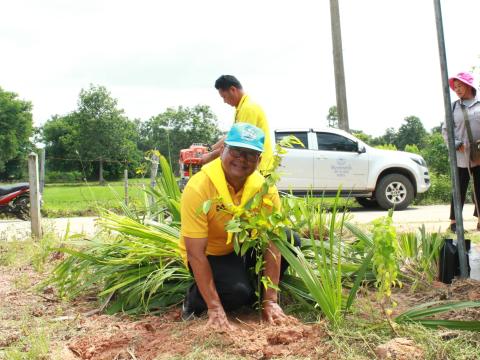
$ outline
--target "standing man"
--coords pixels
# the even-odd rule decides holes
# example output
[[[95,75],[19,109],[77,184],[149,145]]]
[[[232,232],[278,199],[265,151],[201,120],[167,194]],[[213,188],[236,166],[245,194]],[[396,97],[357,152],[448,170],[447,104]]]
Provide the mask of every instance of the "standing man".
[[[273,154],[268,123],[263,109],[257,104],[251,101],[250,97],[244,93],[243,88],[238,79],[231,75],[222,75],[215,81],[215,87],[218,91],[224,102],[231,106],[235,107],[235,112],[234,123],[242,122],[251,124],[263,130],[265,136],[264,151],[262,155],[262,160],[258,168],[260,172],[264,173],[270,168]],[[213,151],[204,157],[203,162],[205,164],[219,156],[220,147],[225,139],[223,138],[212,147]]]
[[[193,176],[184,189],[181,200],[181,233],[180,248],[183,257],[193,274],[195,282],[188,291],[182,309],[182,318],[187,319],[208,311],[208,326],[224,331],[231,329],[232,325],[228,321],[225,311],[233,310],[246,305],[252,305],[255,300],[255,294],[248,271],[255,263],[249,264],[249,257],[243,257],[235,253],[232,241],[228,241],[228,236],[224,226],[233,216],[224,210],[236,207],[242,207],[261,189],[265,179],[256,169],[261,160],[265,137],[262,130],[252,125],[244,123],[235,123],[219,148],[220,157],[203,166],[201,171]],[[262,298],[263,316],[266,321],[277,324],[285,323],[289,318],[283,312],[277,302],[277,291],[271,287],[264,289]],[[281,254],[271,241],[264,255],[265,266],[264,275],[270,278],[274,285],[278,285],[281,271]],[[272,186],[266,196],[270,201],[261,204],[270,210],[266,203],[273,204],[274,208],[280,208],[280,201],[277,189]],[[198,211],[207,200],[213,200],[221,198],[221,203],[213,204],[206,214]]]

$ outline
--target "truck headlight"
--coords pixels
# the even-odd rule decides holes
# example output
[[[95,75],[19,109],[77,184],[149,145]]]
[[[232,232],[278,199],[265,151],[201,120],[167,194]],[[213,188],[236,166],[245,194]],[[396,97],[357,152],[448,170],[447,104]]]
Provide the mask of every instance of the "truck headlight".
[[[413,158],[413,157],[410,159],[419,165],[425,167],[427,167],[426,161],[421,157],[419,158]]]

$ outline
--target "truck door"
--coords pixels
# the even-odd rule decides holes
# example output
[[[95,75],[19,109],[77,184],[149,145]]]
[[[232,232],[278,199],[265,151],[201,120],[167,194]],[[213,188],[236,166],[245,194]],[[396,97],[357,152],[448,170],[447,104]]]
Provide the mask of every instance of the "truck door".
[[[277,184],[278,189],[283,191],[296,190],[310,190],[313,186],[313,151],[308,149],[308,131],[302,132],[275,132],[275,138],[277,143],[286,136],[293,135],[297,137],[305,146],[305,148],[295,144],[294,148],[286,148],[287,152],[283,158],[278,171],[282,174],[280,180]]]
[[[342,191],[359,190],[365,190],[367,186],[368,174],[368,153],[358,153],[358,143],[348,138],[338,134],[326,132],[317,132],[317,136],[318,150],[315,151],[314,158],[314,169],[315,167],[314,179],[315,189],[336,190],[341,186]]]

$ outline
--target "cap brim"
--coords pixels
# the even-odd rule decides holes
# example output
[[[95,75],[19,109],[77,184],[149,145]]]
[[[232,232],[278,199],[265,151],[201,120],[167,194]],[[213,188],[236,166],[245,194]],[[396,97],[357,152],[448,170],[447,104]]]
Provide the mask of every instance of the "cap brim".
[[[253,145],[246,144],[241,142],[229,141],[225,141],[225,144],[235,147],[244,148],[254,150],[261,153],[263,152],[263,149]]]

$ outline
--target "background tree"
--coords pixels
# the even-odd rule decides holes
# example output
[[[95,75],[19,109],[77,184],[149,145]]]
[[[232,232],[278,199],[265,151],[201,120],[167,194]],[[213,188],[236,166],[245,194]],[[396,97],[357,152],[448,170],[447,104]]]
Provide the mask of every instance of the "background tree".
[[[76,153],[76,147],[78,135],[77,123],[76,118],[77,114],[74,112],[64,116],[55,115],[45,123],[41,129],[41,135],[42,140],[45,144],[45,149],[47,156],[47,163],[46,163],[48,170],[61,171],[69,172],[77,170],[81,172],[80,159]],[[80,161],[71,161],[77,158]]]
[[[353,135],[364,142],[370,145],[373,139],[372,136],[365,133],[361,130],[351,130],[352,135]]]
[[[77,109],[71,113],[64,116],[54,116],[42,127],[42,138],[46,144],[47,164],[50,170],[69,171],[75,170],[84,171],[89,179],[94,173],[98,173],[100,183],[104,183],[104,169],[111,179],[118,178],[127,164],[132,172],[137,165],[141,161],[142,155],[136,146],[139,141],[138,121],[130,121],[117,106],[117,100],[112,97],[105,87],[90,85],[89,89],[80,91]]]
[[[331,106],[328,111],[327,118],[326,116],[328,127],[337,128],[338,128],[338,116],[337,107],[335,106]]]
[[[430,171],[439,174],[450,174],[450,169],[448,157],[448,150],[443,138],[440,132],[434,132],[426,137],[426,146],[421,151],[421,153],[428,165]]]
[[[89,159],[98,160],[99,168],[99,183],[104,184],[104,176],[103,172],[105,160],[111,163],[117,163],[117,168],[121,168],[120,162],[126,163],[133,157],[138,157],[136,144],[138,135],[136,129],[136,125],[125,116],[123,110],[117,108],[117,100],[112,97],[105,87],[90,85],[90,88],[86,90],[82,89],[79,96],[78,109],[75,115],[77,123],[77,146],[80,156]]]
[[[401,125],[395,138],[394,143],[399,150],[404,150],[407,144],[416,145],[420,149],[425,148],[425,143],[427,132],[424,127],[421,121],[418,117],[414,116],[409,116],[404,119],[405,123]]]
[[[373,146],[386,145],[390,144],[394,144],[396,140],[397,134],[396,130],[392,127],[388,128],[387,128],[384,135],[377,137],[376,137],[372,139],[370,144]]]
[[[215,143],[221,134],[217,124],[217,119],[208,105],[198,105],[192,108],[187,107],[169,108],[166,111],[151,118],[141,126],[141,149],[145,151],[153,149],[157,149],[168,158],[173,168],[178,169],[178,163],[179,153],[181,149],[187,148],[194,143],[211,144]]]
[[[4,91],[0,86],[0,178],[8,180],[14,178],[21,178],[26,172],[26,158],[31,145],[29,139],[32,134],[33,129],[32,112],[32,104],[27,101],[19,99],[16,93]]]

